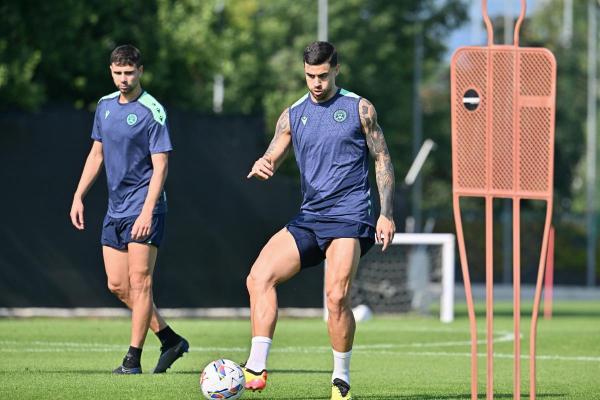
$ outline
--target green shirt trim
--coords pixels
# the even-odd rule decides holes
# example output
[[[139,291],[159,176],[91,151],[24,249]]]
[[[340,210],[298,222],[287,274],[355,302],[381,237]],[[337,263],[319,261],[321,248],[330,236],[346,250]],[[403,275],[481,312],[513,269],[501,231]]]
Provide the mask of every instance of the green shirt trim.
[[[345,89],[341,89],[340,92],[341,95],[354,98],[358,98],[360,97],[356,94]]]
[[[303,96],[293,104],[290,108],[291,109],[299,105],[306,100],[309,94],[307,93]]]
[[[106,100],[114,98],[118,96],[119,96],[120,92],[118,91],[117,91],[102,97],[102,98],[99,99],[98,103],[102,101],[102,100]]]
[[[152,112],[155,121],[164,126],[166,119],[166,113],[164,107],[152,96],[146,92],[144,92],[138,101]]]

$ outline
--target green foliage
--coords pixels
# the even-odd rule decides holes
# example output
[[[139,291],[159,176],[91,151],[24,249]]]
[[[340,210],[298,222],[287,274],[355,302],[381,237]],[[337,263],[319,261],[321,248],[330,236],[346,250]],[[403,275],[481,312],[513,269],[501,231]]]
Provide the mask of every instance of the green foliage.
[[[0,73],[0,103],[7,103],[14,102],[15,105],[25,109],[32,109],[44,98],[41,84],[32,81],[35,70],[39,64],[41,57],[40,51],[27,49],[19,49],[9,50],[8,40],[0,40]]]
[[[31,0],[10,0],[2,5],[3,20],[2,29],[0,70],[13,70],[13,76],[21,74],[18,81],[9,81],[2,89],[0,107],[36,108],[47,102],[68,102],[78,107],[95,106],[98,98],[114,89],[108,69],[110,51],[119,43],[132,43],[143,49],[147,60],[154,59],[155,40],[152,33],[156,24],[156,11],[151,2],[133,2],[121,0],[99,1],[58,0],[50,2],[42,2]]]
[[[42,56],[41,51],[32,46],[24,40],[26,36],[26,26],[21,24],[21,11],[16,3],[6,2],[0,5],[0,15],[2,15],[2,24],[0,24],[0,108],[9,105],[13,105],[19,108],[28,109],[34,108],[44,100],[44,89],[43,85],[33,80],[35,71],[39,66]]]
[[[305,92],[302,74],[302,49],[316,37],[317,3],[312,0],[289,1],[271,0],[159,0],[143,2],[128,2],[120,0],[80,2],[73,0],[59,0],[43,3],[13,0],[3,4],[2,11],[7,17],[2,27],[2,77],[12,64],[21,65],[32,73],[22,75],[23,80],[47,93],[47,99],[40,98],[32,102],[39,107],[45,101],[69,101],[93,104],[99,95],[113,88],[107,73],[108,55],[115,45],[127,42],[137,45],[144,54],[146,71],[144,82],[163,101],[175,106],[207,112],[211,110],[212,83],[215,73],[225,76],[225,112],[247,114],[265,112],[269,121],[274,121],[282,109]],[[395,113],[382,113],[384,125],[396,126],[410,114],[411,85],[414,20],[423,20],[427,34],[426,60],[439,61],[445,50],[441,42],[445,35],[465,18],[464,5],[458,0],[446,1],[441,9],[435,0],[421,1],[389,2],[381,0],[331,0],[330,5],[330,38],[339,48],[343,65],[342,83],[378,103],[381,110],[393,109]],[[17,84],[2,79],[4,85]],[[11,103],[8,97],[1,105]],[[11,46],[18,41],[22,46]]]
[[[209,110],[212,103],[212,80],[217,64],[219,39],[214,29],[218,17],[214,11],[216,1],[188,0],[179,1],[165,0],[157,0],[157,23],[155,35],[158,43],[158,50],[155,63],[147,69],[153,73],[152,90],[158,98],[174,107],[183,108],[193,108],[203,110]]]

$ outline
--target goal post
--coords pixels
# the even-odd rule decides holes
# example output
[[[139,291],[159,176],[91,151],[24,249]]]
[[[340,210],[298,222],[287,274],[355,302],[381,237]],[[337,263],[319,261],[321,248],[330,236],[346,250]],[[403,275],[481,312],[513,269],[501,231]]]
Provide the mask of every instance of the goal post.
[[[362,305],[368,306],[374,313],[395,314],[410,312],[427,312],[431,304],[439,298],[440,310],[440,321],[447,323],[452,322],[454,317],[455,235],[443,233],[396,233],[386,252],[381,252],[381,245],[376,245],[361,259],[351,292],[352,308]],[[325,289],[323,293],[324,318],[327,319]],[[326,272],[327,266],[326,260],[324,266]]]

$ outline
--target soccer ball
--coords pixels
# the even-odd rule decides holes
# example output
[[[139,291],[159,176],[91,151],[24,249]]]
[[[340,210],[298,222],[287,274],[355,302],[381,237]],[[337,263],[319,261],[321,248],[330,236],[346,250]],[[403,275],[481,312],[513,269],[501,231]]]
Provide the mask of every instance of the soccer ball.
[[[232,361],[227,359],[220,359],[211,362],[205,367],[200,377],[200,386],[202,393],[206,399],[224,399],[235,400],[240,398],[244,390],[245,380],[243,372],[239,365]]]
[[[354,317],[357,322],[361,322],[370,320],[373,316],[373,314],[371,310],[367,305],[362,304],[357,306],[352,309],[354,316]]]

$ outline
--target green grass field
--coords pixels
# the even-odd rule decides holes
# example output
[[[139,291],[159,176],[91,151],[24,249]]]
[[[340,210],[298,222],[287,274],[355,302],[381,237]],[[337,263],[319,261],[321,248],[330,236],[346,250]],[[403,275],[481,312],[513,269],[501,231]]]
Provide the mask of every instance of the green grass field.
[[[172,320],[171,325],[188,338],[192,346],[190,352],[165,374],[156,376],[146,373],[140,376],[112,376],[109,371],[118,365],[128,345],[129,320],[124,319],[0,319],[0,399],[202,399],[198,385],[199,373],[210,360],[223,357],[242,362],[248,354],[249,322],[245,320]],[[468,320],[463,309],[459,308],[456,322],[443,325],[435,319],[415,316],[373,319],[358,325],[352,363],[352,390],[356,399],[420,399],[470,399],[470,369]],[[600,399],[600,304],[564,302],[555,305],[555,318],[547,321],[540,319],[538,331],[538,399]],[[318,319],[281,319],[278,325],[269,363],[269,386],[264,393],[245,393],[243,399],[330,399],[331,354],[324,322]],[[507,308],[498,307],[495,329],[496,374],[495,399],[512,399],[512,321]],[[151,372],[159,352],[158,339],[149,334],[142,361],[144,371]],[[528,358],[523,358],[523,398],[528,398]],[[529,318],[523,318],[523,352],[528,353]],[[480,357],[480,398],[484,398],[484,358]],[[480,346],[480,352],[485,352],[485,346]]]

